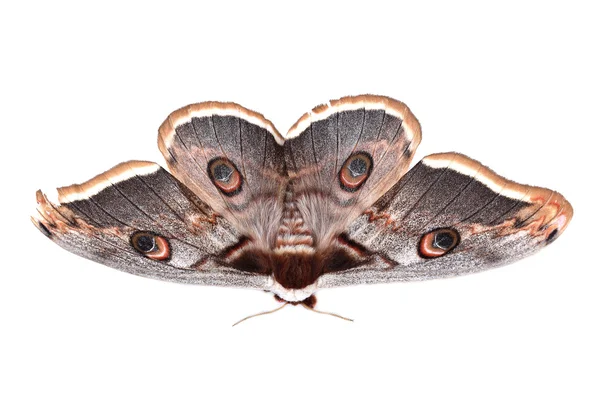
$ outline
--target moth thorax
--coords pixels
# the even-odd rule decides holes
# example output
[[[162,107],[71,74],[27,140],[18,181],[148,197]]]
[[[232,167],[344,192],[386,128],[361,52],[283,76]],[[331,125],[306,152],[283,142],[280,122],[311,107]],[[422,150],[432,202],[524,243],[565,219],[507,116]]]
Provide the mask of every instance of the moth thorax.
[[[287,185],[283,206],[282,218],[276,239],[275,248],[288,248],[297,246],[306,247],[312,247],[314,244],[312,233],[307,227],[301,214],[298,209],[294,196],[293,183],[291,182]]]

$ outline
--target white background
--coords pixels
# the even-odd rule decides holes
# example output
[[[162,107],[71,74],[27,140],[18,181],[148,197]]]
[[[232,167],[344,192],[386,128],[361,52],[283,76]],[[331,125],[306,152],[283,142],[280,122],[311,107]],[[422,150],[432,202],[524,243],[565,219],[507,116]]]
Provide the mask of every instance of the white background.
[[[299,2],[295,5],[205,2],[132,5],[102,1],[96,6],[54,1],[0,6],[2,157],[2,253],[0,286],[0,397],[6,399],[184,399],[212,398],[599,399],[600,364],[598,317],[599,291],[597,179],[599,92],[599,14],[591,2],[477,2],[347,3]],[[231,327],[238,318],[277,306],[270,295],[255,291],[178,285],[131,276],[67,253],[40,234],[28,220],[35,207],[35,190],[82,182],[124,160],[141,159],[163,162],[156,146],[157,127],[172,110],[190,103],[211,100],[234,101],[265,114],[283,132],[312,106],[347,94],[384,94],[407,102],[423,126],[423,140],[415,161],[432,152],[459,151],[483,162],[499,173],[517,181],[558,189],[574,205],[575,217],[563,236],[547,249],[514,265],[475,275],[439,281],[343,288],[319,292],[319,308],[356,319],[354,324],[293,307]]]

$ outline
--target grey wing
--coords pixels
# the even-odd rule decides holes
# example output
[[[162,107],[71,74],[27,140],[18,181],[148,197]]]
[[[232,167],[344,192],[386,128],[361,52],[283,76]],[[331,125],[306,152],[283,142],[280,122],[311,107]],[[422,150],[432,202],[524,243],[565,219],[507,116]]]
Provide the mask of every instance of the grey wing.
[[[564,231],[572,216],[572,206],[557,192],[542,188],[518,184],[503,178],[476,161],[456,152],[426,156],[382,197],[349,226],[347,233],[348,241],[359,250],[359,259],[353,268],[323,275],[319,280],[318,286],[323,288],[356,284],[433,279],[472,273],[512,262],[531,254],[555,240]]]
[[[225,219],[216,214],[210,207],[160,166],[152,162],[130,161],[119,165],[85,183],[58,189],[58,203],[54,204],[39,190],[37,194],[38,207],[32,222],[51,240],[69,251],[92,260],[129,273],[168,281],[223,286],[236,286],[263,289],[269,286],[268,277],[237,270],[228,265],[228,250],[242,239],[238,231]]]

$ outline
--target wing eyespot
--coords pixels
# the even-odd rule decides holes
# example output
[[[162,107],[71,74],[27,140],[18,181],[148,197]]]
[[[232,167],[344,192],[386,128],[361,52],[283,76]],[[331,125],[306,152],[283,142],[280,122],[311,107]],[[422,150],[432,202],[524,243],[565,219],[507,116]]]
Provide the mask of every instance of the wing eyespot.
[[[136,231],[131,237],[131,244],[134,249],[144,256],[157,261],[164,261],[169,259],[171,255],[170,245],[167,239],[152,232],[144,231]]]
[[[242,190],[243,178],[235,164],[225,157],[217,157],[208,162],[208,175],[215,186],[226,196],[233,196]]]
[[[373,165],[373,160],[369,153],[365,152],[358,152],[352,154],[347,158],[339,172],[339,182],[342,189],[349,192],[354,192],[360,189],[362,185],[366,182],[371,173]]]
[[[423,235],[419,243],[418,252],[420,257],[425,258],[435,258],[440,257],[448,253],[456,247],[460,242],[460,235],[457,230],[450,228],[439,228]]]

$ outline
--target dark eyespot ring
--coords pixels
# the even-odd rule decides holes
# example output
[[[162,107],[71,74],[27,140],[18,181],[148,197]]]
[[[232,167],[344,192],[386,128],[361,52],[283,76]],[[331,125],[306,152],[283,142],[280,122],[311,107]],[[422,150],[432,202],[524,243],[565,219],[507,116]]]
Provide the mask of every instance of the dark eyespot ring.
[[[423,258],[436,258],[445,255],[456,247],[460,242],[460,235],[457,230],[450,228],[440,228],[429,232],[422,236],[419,244],[418,251],[419,255]]]
[[[373,165],[372,157],[367,152],[358,152],[350,155],[341,167],[339,174],[339,181],[342,189],[349,192],[354,192],[360,189],[360,187],[364,184],[371,173]]]
[[[227,196],[232,196],[238,193],[242,190],[243,178],[235,164],[225,157],[218,157],[209,161],[207,169],[209,177],[213,183],[221,192]]]
[[[151,259],[161,261],[168,260],[171,254],[170,245],[167,239],[152,232],[144,231],[136,231],[131,237],[130,241],[133,248],[143,255]]]

